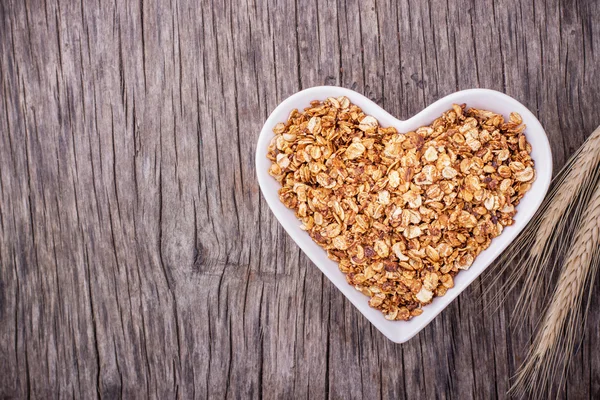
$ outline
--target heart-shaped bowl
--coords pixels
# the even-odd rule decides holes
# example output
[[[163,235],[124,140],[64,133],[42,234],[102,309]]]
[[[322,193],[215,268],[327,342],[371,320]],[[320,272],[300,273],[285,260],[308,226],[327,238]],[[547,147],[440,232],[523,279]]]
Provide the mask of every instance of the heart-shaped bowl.
[[[552,155],[548,139],[542,126],[533,113],[518,101],[503,93],[486,89],[470,89],[453,93],[435,102],[411,118],[404,121],[398,120],[372,101],[357,92],[344,88],[332,86],[321,86],[303,90],[291,96],[276,107],[267,120],[263,127],[258,140],[256,154],[256,166],[258,179],[261,190],[270,208],[286,231],[310,259],[376,328],[392,341],[399,343],[407,341],[420,331],[447,306],[496,259],[526,225],[533,216],[545,197],[551,181],[552,171]],[[293,109],[304,110],[314,100],[324,100],[328,97],[338,97],[345,96],[362,109],[365,114],[374,116],[382,127],[393,126],[401,133],[413,131],[422,126],[428,125],[454,104],[466,103],[467,107],[481,108],[501,114],[507,119],[511,112],[519,113],[527,127],[525,133],[532,148],[531,156],[535,162],[536,178],[532,186],[519,203],[513,225],[504,229],[501,235],[493,239],[489,248],[479,254],[470,268],[459,272],[454,281],[455,285],[443,297],[435,297],[432,303],[423,307],[423,314],[408,321],[390,321],[385,319],[383,313],[370,307],[368,303],[369,298],[347,283],[345,276],[338,268],[338,264],[328,258],[326,252],[313,241],[307,232],[300,229],[301,222],[296,218],[294,211],[287,208],[280,202],[278,195],[279,183],[267,173],[272,162],[267,159],[267,148],[274,135],[273,128],[278,122],[285,122]]]

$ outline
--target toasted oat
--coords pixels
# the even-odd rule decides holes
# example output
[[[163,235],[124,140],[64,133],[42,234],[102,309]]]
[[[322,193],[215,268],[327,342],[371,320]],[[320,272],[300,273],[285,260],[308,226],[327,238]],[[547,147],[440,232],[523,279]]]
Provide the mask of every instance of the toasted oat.
[[[517,113],[511,113],[509,121],[492,112],[455,105],[430,125],[402,135],[393,127],[383,128],[374,117],[365,114],[345,96],[314,102],[302,112],[293,109],[287,122],[276,124],[275,135],[268,148],[268,157],[273,163],[268,172],[283,185],[279,192],[280,199],[286,206],[295,210],[304,230],[336,261],[350,284],[370,298],[369,305],[380,310],[391,320],[407,320],[422,313],[421,307],[454,286],[454,278],[460,269],[468,269],[476,258],[505,227],[512,224],[516,206],[535,178],[534,163],[530,156],[531,148],[524,135],[525,126]]]

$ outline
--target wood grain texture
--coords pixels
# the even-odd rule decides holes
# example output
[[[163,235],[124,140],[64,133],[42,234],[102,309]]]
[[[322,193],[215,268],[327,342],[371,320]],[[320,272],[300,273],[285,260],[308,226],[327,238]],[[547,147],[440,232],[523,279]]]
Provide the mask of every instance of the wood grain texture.
[[[511,296],[495,315],[482,310],[480,285],[472,285],[419,335],[402,346],[388,341],[324,278],[279,226],[259,192],[253,158],[258,134],[265,119],[279,102],[300,89],[323,84],[341,85],[363,93],[400,118],[407,118],[437,99],[461,88],[484,87],[502,91],[521,101],[537,115],[549,135],[557,169],[600,123],[600,5],[594,1],[461,0],[433,1],[354,0],[130,1],[7,0],[0,2],[0,381],[0,398],[308,398],[481,399],[505,398],[510,379],[526,353],[534,322],[521,331],[511,331],[507,321],[516,299]],[[563,393],[569,399],[600,398],[599,301],[596,295],[584,335]]]

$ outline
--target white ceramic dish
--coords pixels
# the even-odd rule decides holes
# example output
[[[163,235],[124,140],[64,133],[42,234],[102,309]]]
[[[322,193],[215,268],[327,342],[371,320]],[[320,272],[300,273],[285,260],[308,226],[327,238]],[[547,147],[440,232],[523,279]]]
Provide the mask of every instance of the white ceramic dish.
[[[449,95],[437,101],[406,121],[398,120],[366,97],[354,91],[345,88],[330,86],[308,88],[291,96],[281,103],[271,114],[263,127],[259,137],[256,153],[256,162],[257,174],[261,190],[271,209],[283,227],[304,252],[325,275],[354,305],[373,325],[392,341],[399,343],[407,341],[420,331],[447,306],[476,278],[483,272],[510,243],[525,226],[539,207],[548,189],[552,174],[552,159],[551,150],[545,131],[534,115],[523,105],[516,100],[502,93],[485,89],[473,89],[460,91]],[[394,126],[401,132],[408,132],[421,126],[429,124],[455,103],[459,104],[466,103],[468,107],[483,108],[502,114],[507,118],[510,112],[518,112],[527,126],[526,135],[533,149],[531,154],[536,166],[537,177],[531,189],[520,202],[514,224],[504,230],[502,234],[493,240],[491,246],[478,256],[469,270],[462,271],[456,276],[454,288],[450,289],[445,296],[435,298],[431,304],[423,307],[423,314],[408,321],[387,321],[382,313],[368,305],[368,298],[348,284],[343,273],[338,268],[337,263],[328,258],[325,251],[312,241],[309,235],[299,227],[300,223],[292,210],[286,208],[279,200],[278,195],[279,183],[267,174],[271,162],[266,157],[268,145],[274,134],[272,130],[277,123],[286,121],[291,110],[295,108],[302,110],[313,100],[320,100],[339,96],[346,96],[366,113],[375,117],[383,127]]]

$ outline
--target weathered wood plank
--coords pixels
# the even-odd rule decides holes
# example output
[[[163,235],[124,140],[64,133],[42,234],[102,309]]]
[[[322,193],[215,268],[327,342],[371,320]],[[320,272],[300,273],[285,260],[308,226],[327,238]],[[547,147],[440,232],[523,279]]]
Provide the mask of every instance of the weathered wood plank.
[[[470,287],[418,336],[404,345],[395,345],[378,333],[303,255],[272,216],[254,179],[254,147],[263,121],[280,101],[303,87],[334,84],[360,91],[400,118],[407,118],[435,100],[460,88],[483,87],[504,91],[530,107],[548,131],[557,169],[600,122],[600,59],[599,4],[591,1],[482,1],[450,0],[446,2],[383,1],[202,1],[78,2],[0,1],[0,366],[0,398],[48,397],[233,398],[505,398],[510,379],[525,355],[535,320],[516,332],[507,323],[516,299],[511,295],[497,313],[486,312],[478,300],[485,282]],[[567,398],[600,398],[600,358],[596,325],[600,317],[595,296],[582,344],[565,385]]]

